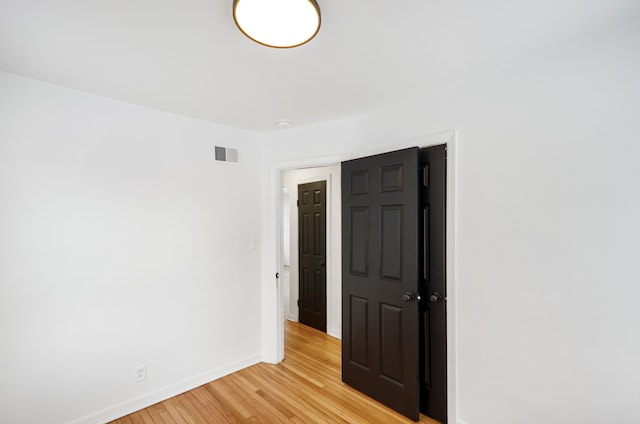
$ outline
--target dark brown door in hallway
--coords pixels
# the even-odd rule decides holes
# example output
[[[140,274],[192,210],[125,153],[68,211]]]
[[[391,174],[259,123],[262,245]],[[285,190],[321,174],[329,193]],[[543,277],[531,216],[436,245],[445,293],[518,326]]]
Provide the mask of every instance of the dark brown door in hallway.
[[[418,296],[419,274],[419,152],[418,147],[354,160],[342,163],[343,301],[343,349],[342,353],[343,381],[353,387],[416,421],[419,419],[419,313]]]
[[[298,185],[298,233],[299,244],[298,248],[299,264],[299,322],[322,331],[326,332],[326,180]]]

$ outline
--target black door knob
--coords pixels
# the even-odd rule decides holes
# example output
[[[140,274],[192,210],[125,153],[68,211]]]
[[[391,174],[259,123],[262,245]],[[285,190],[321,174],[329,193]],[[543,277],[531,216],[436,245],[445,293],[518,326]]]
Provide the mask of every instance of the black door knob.
[[[416,295],[414,293],[410,292],[405,292],[402,296],[402,300],[405,302],[409,302],[414,300],[416,299]]]
[[[442,298],[440,294],[436,292],[429,294],[429,300],[431,303],[435,303],[439,302]]]

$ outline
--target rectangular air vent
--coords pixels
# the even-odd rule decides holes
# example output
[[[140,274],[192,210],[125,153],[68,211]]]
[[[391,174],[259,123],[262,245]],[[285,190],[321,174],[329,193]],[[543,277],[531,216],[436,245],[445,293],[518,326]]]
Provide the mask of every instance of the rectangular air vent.
[[[238,150],[233,148],[224,148],[226,147],[215,146],[215,161],[231,162],[238,163]]]

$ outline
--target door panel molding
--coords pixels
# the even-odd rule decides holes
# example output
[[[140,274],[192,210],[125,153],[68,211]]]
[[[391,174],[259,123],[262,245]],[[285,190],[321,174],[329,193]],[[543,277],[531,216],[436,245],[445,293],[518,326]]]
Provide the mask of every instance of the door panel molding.
[[[403,281],[403,264],[404,218],[405,211],[403,205],[385,205],[380,207],[380,254],[380,279]]]

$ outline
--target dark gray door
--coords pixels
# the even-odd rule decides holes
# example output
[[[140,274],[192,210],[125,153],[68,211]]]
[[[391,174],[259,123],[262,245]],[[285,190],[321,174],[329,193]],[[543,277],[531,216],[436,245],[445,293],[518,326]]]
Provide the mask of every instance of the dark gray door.
[[[326,332],[326,181],[319,181],[298,186],[299,269],[299,319],[301,323]]]
[[[342,299],[343,309],[342,377],[344,382],[414,420],[419,420],[419,307],[416,298],[419,282],[419,154],[418,147],[349,161],[342,163],[343,285]]]
[[[420,292],[422,297],[421,306],[421,369],[421,412],[442,422],[447,422],[447,391],[446,300],[446,145],[420,149],[421,229],[421,279]]]

